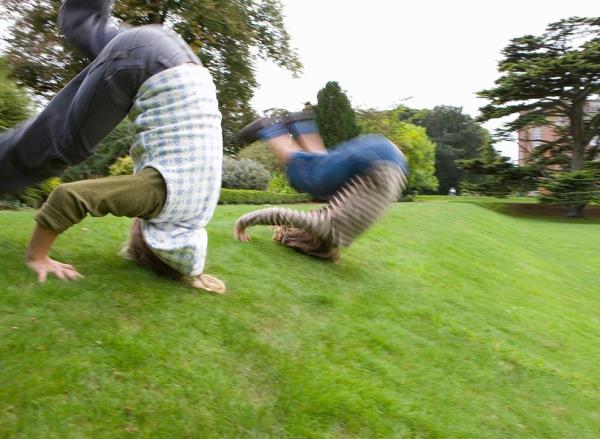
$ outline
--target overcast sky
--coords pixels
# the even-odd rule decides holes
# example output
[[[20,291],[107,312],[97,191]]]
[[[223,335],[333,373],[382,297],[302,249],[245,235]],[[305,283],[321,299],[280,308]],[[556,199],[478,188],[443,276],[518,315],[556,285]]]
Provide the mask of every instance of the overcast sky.
[[[258,112],[272,107],[298,109],[307,99],[315,103],[318,90],[331,80],[338,81],[347,92],[354,107],[386,109],[402,103],[415,108],[431,108],[437,105],[462,106],[466,113],[476,116],[484,101],[474,96],[477,91],[491,87],[498,76],[497,65],[501,51],[513,37],[542,33],[548,23],[572,16],[600,16],[600,3],[596,0],[521,0],[486,1],[464,0],[426,0],[405,2],[400,0],[282,0],[287,28],[304,65],[304,72],[298,80],[273,64],[263,63],[258,68],[259,87],[252,104]],[[516,159],[517,149],[513,142],[499,147],[504,154]],[[499,123],[487,123],[486,128],[495,128]]]

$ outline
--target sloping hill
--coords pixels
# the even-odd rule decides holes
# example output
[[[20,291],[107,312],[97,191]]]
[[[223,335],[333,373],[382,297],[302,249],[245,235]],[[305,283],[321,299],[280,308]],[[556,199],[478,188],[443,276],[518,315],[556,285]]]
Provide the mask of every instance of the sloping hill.
[[[239,245],[230,236],[234,220],[252,206],[219,207],[211,226],[208,270],[228,282],[229,294],[223,297],[204,295],[152,275],[115,256],[128,231],[129,220],[117,218],[89,219],[62,236],[55,246],[54,257],[76,265],[87,278],[74,284],[53,280],[38,286],[21,259],[32,224],[32,213],[0,211],[0,437],[220,437],[560,437],[595,438],[600,436],[600,282],[600,224],[596,221],[555,221],[508,217],[469,203],[398,203],[387,217],[343,255],[338,265],[312,260],[271,242],[268,229],[252,229],[253,243]]]

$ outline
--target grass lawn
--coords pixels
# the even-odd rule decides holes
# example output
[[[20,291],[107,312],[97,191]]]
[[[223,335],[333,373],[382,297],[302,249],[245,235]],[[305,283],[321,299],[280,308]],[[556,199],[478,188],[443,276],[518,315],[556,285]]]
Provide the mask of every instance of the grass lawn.
[[[508,438],[600,438],[600,220],[574,221],[510,217],[471,203],[397,203],[387,217],[346,252],[338,265],[312,260],[271,242],[269,229],[253,229],[253,243],[235,243],[230,235],[234,220],[253,206],[220,206],[209,228],[210,250],[207,270],[226,281],[230,292],[224,297],[206,295],[159,278],[115,256],[128,231],[129,220],[117,218],[88,219],[57,240],[53,257],[76,265],[87,278],[74,284],[53,280],[39,286],[21,261],[32,222],[32,212],[0,212],[0,438],[95,438],[138,437],[206,438],[263,437],[365,438],[369,437]]]

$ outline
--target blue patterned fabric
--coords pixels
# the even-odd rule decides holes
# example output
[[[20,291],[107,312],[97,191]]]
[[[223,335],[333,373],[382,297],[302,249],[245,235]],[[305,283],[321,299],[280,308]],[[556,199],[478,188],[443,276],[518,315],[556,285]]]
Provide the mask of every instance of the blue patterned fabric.
[[[143,83],[138,92],[129,116],[135,127],[136,134],[131,153],[136,173],[147,167],[152,167],[159,171],[166,182],[167,196],[163,210],[158,217],[143,221],[142,229],[146,243],[159,258],[184,275],[193,276],[201,274],[204,269],[207,247],[207,236],[205,227],[212,216],[219,197],[223,156],[222,147],[221,115],[218,109],[215,86],[208,71],[203,66],[186,64],[165,70],[153,76]]]

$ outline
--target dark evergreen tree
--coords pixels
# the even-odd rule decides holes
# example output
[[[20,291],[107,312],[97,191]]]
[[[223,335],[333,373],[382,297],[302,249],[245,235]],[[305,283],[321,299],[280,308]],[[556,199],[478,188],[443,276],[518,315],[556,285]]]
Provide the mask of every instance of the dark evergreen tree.
[[[491,103],[482,108],[481,121],[516,115],[515,119],[505,125],[505,133],[538,126],[553,126],[558,136],[555,140],[543,142],[531,156],[531,160],[544,165],[553,165],[550,169],[558,168],[560,172],[574,172],[582,170],[585,162],[594,159],[598,153],[599,144],[596,140],[600,134],[600,112],[585,114],[586,102],[596,98],[600,92],[600,17],[588,18],[573,17],[550,24],[545,33],[540,36],[528,35],[514,39],[502,52],[504,57],[498,65],[502,75],[491,89],[480,91],[479,96],[489,99]],[[583,211],[584,203],[569,204],[571,216],[580,216]],[[554,190],[561,190],[559,185]]]
[[[600,202],[600,161],[585,162],[583,168],[577,171],[553,173],[547,178],[542,181],[540,200],[542,203],[563,205],[567,207],[567,216],[573,216],[577,217],[582,215],[587,204]]]
[[[426,128],[428,137],[436,144],[436,176],[439,182],[438,192],[446,195],[451,187],[459,189],[459,184],[465,177],[461,168],[457,165],[456,161],[476,158],[480,149],[491,142],[490,134],[470,116],[462,112],[462,108],[450,106],[437,106],[432,110],[423,110],[414,114],[411,118],[413,122]]]
[[[316,108],[317,121],[320,132],[324,142],[327,147],[332,147],[339,143],[357,136],[360,132],[357,125],[355,113],[347,96],[338,83],[334,81],[330,81],[319,91],[317,96],[318,102]]]
[[[461,184],[461,191],[481,195],[504,197],[513,194],[522,194],[537,188],[538,184],[537,180],[540,175],[540,170],[536,165],[522,166],[517,166],[511,163],[509,158],[502,156],[491,145],[487,144],[479,148],[479,154],[475,159],[461,160],[457,161],[457,165],[463,169],[467,176],[467,181]]]

